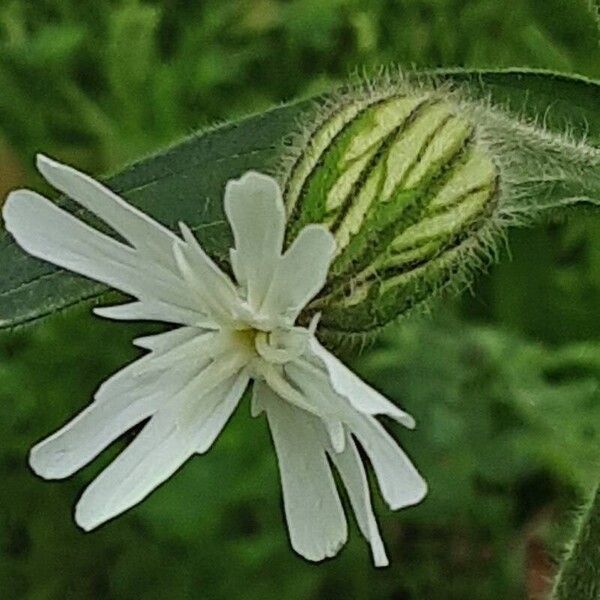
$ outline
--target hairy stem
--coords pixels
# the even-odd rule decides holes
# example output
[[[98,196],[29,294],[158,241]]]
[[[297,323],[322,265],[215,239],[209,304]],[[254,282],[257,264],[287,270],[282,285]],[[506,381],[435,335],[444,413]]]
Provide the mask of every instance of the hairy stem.
[[[600,484],[596,489],[588,505],[578,519],[575,536],[558,574],[553,591],[552,600],[598,600],[600,596]]]

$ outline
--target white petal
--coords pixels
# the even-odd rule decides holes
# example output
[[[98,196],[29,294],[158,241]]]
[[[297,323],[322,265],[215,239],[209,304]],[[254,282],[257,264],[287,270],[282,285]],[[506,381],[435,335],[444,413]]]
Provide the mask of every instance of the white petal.
[[[138,347],[162,353],[174,348],[183,343],[190,341],[200,334],[205,333],[203,330],[193,327],[179,327],[168,331],[157,334],[142,337],[134,339],[133,344]]]
[[[88,531],[123,512],[141,501],[152,491],[172,475],[194,452],[194,440],[193,431],[189,424],[183,421],[175,411],[167,408],[158,412],[131,443],[85,490],[76,507],[75,518],[79,526]]]
[[[163,335],[162,345],[154,352],[132,363],[112,376],[100,386],[92,403],[73,419],[56,432],[36,445],[30,452],[30,465],[37,474],[47,479],[55,479],[68,477],[88,463],[118,437],[153,414],[159,407],[166,404],[208,364],[208,359],[202,357],[202,347],[210,347],[210,334],[189,336],[189,331],[176,330]]]
[[[273,391],[287,402],[301,409],[317,416],[323,418],[323,412],[319,410],[321,407],[316,406],[310,397],[307,397],[295,387],[291,385],[281,369],[265,361],[259,361],[256,366],[259,374]]]
[[[374,417],[357,414],[352,423],[348,424],[350,429],[365,450],[372,464],[383,496],[390,507],[394,510],[419,503],[425,496],[427,492],[427,485],[406,454],[378,421]]]
[[[152,299],[176,308],[175,314],[180,309],[199,312],[199,319],[203,318],[202,307],[197,299],[174,273],[158,264],[144,259],[133,249],[83,223],[42,196],[28,190],[21,190],[10,193],[3,210],[6,226],[19,245],[32,255],[61,267],[109,285],[133,296]]]
[[[409,428],[414,428],[415,424],[413,417],[396,406],[379,393],[364,382],[332,354],[325,349],[313,335],[309,342],[311,352],[325,365],[334,389],[340,394],[346,397],[357,410],[367,415],[386,414]]]
[[[284,370],[285,374],[293,389],[303,398],[308,410],[323,420],[343,420],[347,418],[348,414],[356,412],[347,399],[336,392],[333,388],[325,371],[300,359],[286,363]]]
[[[354,441],[351,436],[347,436],[345,449],[342,453],[330,452],[330,456],[339,472],[345,487],[362,533],[370,543],[375,566],[380,567],[389,564],[379,530],[372,507],[369,485],[364,467]]]
[[[263,300],[281,254],[285,228],[285,212],[280,187],[274,178],[250,170],[238,180],[230,180],[226,185],[224,202],[226,214],[233,231],[235,242],[235,249],[231,251],[232,265],[238,283],[247,290],[247,297],[250,304],[254,309],[258,309]]]
[[[231,324],[237,315],[243,313],[242,304],[234,285],[202,249],[186,226],[180,223],[180,225],[187,244],[181,245],[174,245],[173,250],[179,271],[191,290],[198,298],[209,317],[223,324]]]
[[[333,420],[324,420],[323,422],[328,433],[331,445],[335,453],[339,453],[344,452],[346,440],[346,433],[343,424],[335,419]]]
[[[295,321],[300,311],[319,291],[325,283],[330,263],[335,251],[335,241],[333,235],[322,225],[309,225],[303,229],[290,247],[278,262],[273,278],[260,310],[265,314],[274,315],[283,314],[289,316],[291,322]]]
[[[197,453],[204,453],[211,447],[237,406],[250,380],[248,373],[244,370],[232,380],[228,380],[202,401],[200,408],[199,425],[196,433],[197,441],[195,449]]]
[[[334,390],[325,373],[305,360],[300,359],[286,364],[285,371],[295,389],[299,389],[302,396],[311,405],[312,411],[324,420],[339,420],[357,437],[369,456],[374,468],[384,497],[390,506],[395,509],[417,503],[422,500],[426,492],[426,484],[408,458],[395,441],[375,418],[356,409],[345,396],[342,396]]]
[[[143,283],[140,279],[140,264],[134,250],[101,233],[86,225],[39,194],[26,190],[19,190],[9,194],[3,209],[3,215],[7,229],[14,237],[21,247],[34,256],[64,268],[107,284],[127,293],[135,294]]]
[[[255,381],[252,388],[251,405],[251,416],[256,417],[264,412],[264,407],[261,398],[261,391],[263,387]]]
[[[152,321],[161,321],[167,323],[172,323],[213,329],[217,327],[214,321],[197,310],[193,310],[176,306],[162,302],[145,300],[143,301],[135,301],[117,305],[93,308],[93,312],[100,317],[117,320]]]
[[[221,411],[209,416],[209,424],[203,424],[202,419],[206,417],[205,403],[216,403],[212,396],[216,396],[216,401],[225,401],[228,408],[239,400],[247,382],[245,374],[232,368],[235,361],[229,359],[223,364],[213,364],[207,368],[180,392],[178,396],[160,408],[134,440],[86,489],[76,507],[76,521],[84,530],[90,530],[137,504],[168,478],[193,454],[213,441],[226,421]]]
[[[96,394],[96,398],[106,395],[117,395],[123,392],[129,392],[145,384],[146,380],[159,377],[161,373],[167,371],[175,374],[181,369],[193,368],[198,373],[212,361],[214,344],[219,340],[218,332],[197,330],[192,328],[180,328],[175,330],[152,337],[157,348],[142,358],[132,363],[114,375],[100,386]],[[143,345],[148,337],[139,340]],[[191,331],[197,332],[192,335]]]
[[[321,424],[307,413],[278,398],[265,384],[256,383],[268,420],[278,459],[282,486],[285,512],[292,546],[297,553],[312,561],[318,561],[336,554],[347,538],[347,525],[340,500],[322,442],[323,431],[318,429]]]
[[[345,445],[345,430],[343,424],[347,417],[347,411],[354,411],[346,399],[337,394],[333,389],[325,373],[303,369],[303,362],[287,362],[284,372],[292,385],[287,384],[291,389],[295,390],[297,395],[303,398],[304,405],[295,404],[299,407],[317,416],[322,422],[329,436],[330,442],[335,452],[343,452]],[[287,400],[289,395],[282,396]],[[274,389],[269,380],[266,381]]]
[[[58,479],[70,476],[89,462],[118,437],[153,414],[158,408],[161,402],[168,399],[156,395],[133,398],[126,395],[111,397],[91,403],[88,407],[62,428],[32,448],[29,459],[29,464],[36,474],[47,479]]]
[[[169,266],[174,266],[171,248],[177,237],[165,227],[128,203],[99,182],[69,166],[59,163],[43,155],[37,155],[37,168],[51,185],[95,214],[133,245],[146,253],[156,261]]]

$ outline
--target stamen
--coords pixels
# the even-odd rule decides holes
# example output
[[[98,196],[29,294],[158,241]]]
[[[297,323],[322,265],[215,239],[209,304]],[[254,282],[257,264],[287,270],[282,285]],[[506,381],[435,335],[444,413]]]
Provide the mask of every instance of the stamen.
[[[256,335],[255,342],[255,346],[258,353],[267,361],[274,364],[284,364],[292,359],[293,357],[288,348],[277,348],[270,345],[269,340],[270,334],[262,331]]]
[[[306,348],[308,338],[306,330],[300,329],[295,329],[287,331],[276,330],[269,333],[261,331],[257,333],[255,341],[256,350],[260,356],[270,363],[281,365],[297,358],[303,354]]]

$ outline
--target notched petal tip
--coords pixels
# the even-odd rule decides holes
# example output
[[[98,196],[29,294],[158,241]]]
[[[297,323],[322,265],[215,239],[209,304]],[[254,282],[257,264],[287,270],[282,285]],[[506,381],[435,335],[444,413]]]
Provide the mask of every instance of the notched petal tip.
[[[388,558],[384,551],[383,550],[383,554],[378,554],[374,552],[372,552],[373,556],[373,563],[376,568],[383,568],[388,567],[390,563]]]
[[[68,461],[65,461],[65,451],[49,448],[47,443],[42,441],[30,450],[28,462],[30,467],[36,475],[48,480],[63,479],[73,474],[72,470],[68,468]]]
[[[270,176],[256,171],[250,170],[237,179],[232,179],[228,180],[225,187],[224,200],[225,211],[230,221],[232,217],[235,218],[232,212],[237,204],[254,201],[260,205],[268,205],[270,209],[275,211],[281,218],[285,218],[285,211],[283,203],[281,189],[277,180]]]
[[[259,416],[265,412],[265,408],[262,402],[259,394],[256,390],[257,386],[254,383],[252,394],[250,406],[250,411],[251,417],[255,418]]]
[[[319,224],[313,223],[307,225],[301,230],[301,234],[304,235],[309,242],[309,245],[318,244],[320,247],[321,252],[330,257],[330,260],[334,256],[336,249],[336,241],[334,236],[326,226]]]
[[[114,306],[99,306],[92,308],[92,313],[97,316],[102,318],[111,319],[112,317]]]
[[[300,556],[306,560],[315,563],[321,562],[336,557],[347,542],[347,530],[344,538],[337,541],[333,544],[321,548],[309,549],[296,547],[295,542],[291,540],[292,549]]]
[[[381,537],[376,525],[375,526],[375,531],[370,535],[369,543],[374,566],[377,568],[387,567],[390,563]]]
[[[188,225],[182,221],[178,221],[178,227],[184,240],[189,243],[197,243],[196,239]],[[177,244],[175,241],[174,243],[176,246]]]
[[[102,185],[88,175],[79,171],[73,167],[60,162],[41,153],[36,154],[36,168],[40,173],[51,185],[64,193],[71,195],[70,190],[65,190],[66,181],[65,176],[71,181],[74,176],[78,179],[87,179],[95,185]]]
[[[107,519],[96,514],[90,513],[85,504],[81,504],[84,498],[84,494],[80,499],[75,508],[74,517],[75,522],[83,531],[87,533],[95,529],[106,521]]]
[[[53,168],[62,166],[61,164],[53,159],[42,153],[37,153],[35,159],[36,167],[41,174],[45,176],[45,172]]]
[[[417,424],[415,418],[410,414],[405,412],[398,408],[398,413],[396,413],[395,420],[404,426],[409,429],[415,429]]]
[[[7,197],[2,208],[2,216],[7,230],[12,233],[15,225],[18,227],[18,220],[24,216],[24,211],[30,208],[32,202],[36,194],[30,190],[24,189],[18,189],[10,192]]]
[[[275,178],[267,174],[253,170],[249,170],[244,173],[238,178],[233,178],[228,181],[226,187],[243,186],[266,185],[275,187],[280,191],[279,183]]]
[[[332,353],[325,349],[313,334],[309,339],[310,348],[313,355],[323,366],[333,388],[337,393],[347,398],[353,407],[360,412],[367,415],[386,415],[412,430],[416,425],[415,419],[386,398],[380,393],[361,379]]]
[[[407,507],[416,505],[422,502],[428,494],[428,484],[417,472],[416,475],[411,483],[411,488],[404,493],[401,501],[394,503],[388,503],[392,511],[399,510]]]
[[[427,496],[429,491],[428,484],[423,479],[421,487],[417,490],[415,490],[415,495],[414,500],[411,505],[416,505],[422,502]]]
[[[49,184],[60,190],[62,189],[61,182],[61,175],[65,173],[65,175],[74,173],[76,171],[71,167],[61,163],[39,152],[36,156],[36,168]]]

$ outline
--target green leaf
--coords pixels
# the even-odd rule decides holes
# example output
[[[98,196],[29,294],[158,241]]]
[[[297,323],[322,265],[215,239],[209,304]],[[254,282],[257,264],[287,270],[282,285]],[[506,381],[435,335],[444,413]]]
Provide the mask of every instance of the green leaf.
[[[111,188],[160,221],[174,229],[180,220],[189,224],[207,251],[219,260],[225,261],[231,239],[229,229],[225,222],[222,206],[223,187],[226,181],[250,169],[273,170],[280,155],[281,141],[290,131],[307,105],[296,104],[286,106],[196,135],[154,156],[142,160],[107,180]],[[0,259],[3,266],[0,276],[0,328],[11,327],[29,322],[67,307],[98,297],[108,290],[105,286],[57,268],[27,255],[18,247],[6,230],[0,233]]]
[[[250,169],[276,173],[287,136],[297,130],[299,121],[311,123],[318,105],[313,101],[304,101],[282,106],[267,112],[216,128],[194,136],[154,156],[142,160],[107,181],[112,188],[141,209],[172,228],[181,220],[189,224],[209,253],[225,265],[231,237],[223,216],[222,197],[225,181]],[[600,146],[600,84],[583,78],[536,71],[512,70],[508,71],[444,71],[436,73],[437,78],[467,84],[470,93],[489,98],[515,116],[541,117],[548,128],[559,133],[567,131],[575,138],[586,136],[589,142]],[[106,290],[105,286],[65,272],[24,254],[5,231],[0,236],[0,257],[3,267],[0,276],[0,327],[7,328],[26,323],[70,306],[99,298]],[[572,181],[566,190],[558,190],[563,198],[550,198],[551,204],[589,199],[589,190],[578,190]]]
[[[443,70],[432,73],[438,78],[468,85],[470,93],[483,98],[489,97],[493,103],[505,108],[511,113],[542,122],[546,128],[557,133],[569,132],[576,138],[586,137],[592,145],[600,146],[600,83],[582,76],[561,74],[548,71],[518,68],[498,70]]]

